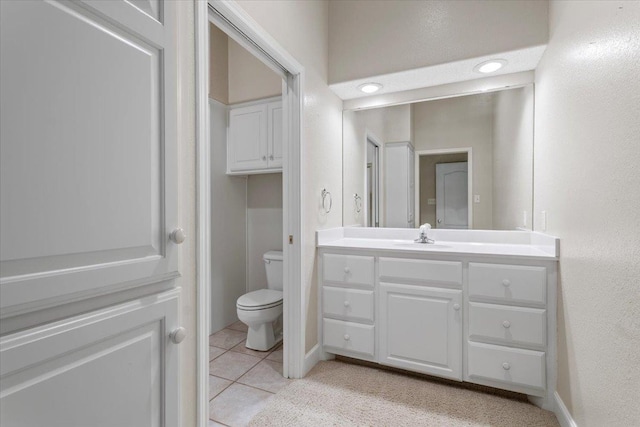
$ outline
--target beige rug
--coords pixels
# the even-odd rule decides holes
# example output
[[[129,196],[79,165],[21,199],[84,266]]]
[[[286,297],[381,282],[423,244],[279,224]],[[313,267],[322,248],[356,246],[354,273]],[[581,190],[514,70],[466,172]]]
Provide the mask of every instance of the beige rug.
[[[457,387],[397,373],[336,361],[320,362],[304,379],[294,381],[274,396],[267,405],[251,422],[251,426],[450,426],[559,426],[554,414],[526,402]]]

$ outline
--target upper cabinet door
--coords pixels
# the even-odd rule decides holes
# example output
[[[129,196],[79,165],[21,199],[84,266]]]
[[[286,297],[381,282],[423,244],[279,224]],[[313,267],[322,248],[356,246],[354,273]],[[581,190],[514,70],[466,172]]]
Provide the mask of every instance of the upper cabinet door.
[[[283,162],[283,116],[282,101],[268,104],[269,125],[268,140],[269,164],[269,168],[282,168]]]
[[[266,168],[268,164],[267,157],[267,133],[268,113],[266,104],[260,104],[251,106],[231,109],[229,115],[228,154],[228,172],[246,171],[249,170]]]
[[[0,86],[1,98],[0,163],[0,316],[5,317],[130,287],[143,285],[177,277],[177,246],[170,239],[171,232],[177,227],[177,179],[175,3],[154,0],[61,2],[53,1],[0,1],[0,8]]]

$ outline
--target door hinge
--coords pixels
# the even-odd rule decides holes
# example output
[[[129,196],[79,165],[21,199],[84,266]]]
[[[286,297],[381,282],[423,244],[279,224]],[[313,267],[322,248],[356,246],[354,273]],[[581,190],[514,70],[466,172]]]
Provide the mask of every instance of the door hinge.
[[[293,235],[289,235],[289,244],[293,244]]]

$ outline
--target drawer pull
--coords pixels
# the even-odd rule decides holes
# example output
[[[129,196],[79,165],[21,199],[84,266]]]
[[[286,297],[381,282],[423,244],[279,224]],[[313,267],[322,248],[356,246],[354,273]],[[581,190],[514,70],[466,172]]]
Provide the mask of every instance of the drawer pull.
[[[510,324],[511,325],[509,321],[507,320],[505,320],[502,324],[504,328],[508,328],[506,329],[510,328]]]
[[[348,307],[350,306],[350,302],[348,301],[344,301],[344,307]]]
[[[345,267],[344,270],[345,274],[349,274],[350,273],[350,269],[349,267]]]
[[[508,362],[504,362],[502,365],[503,369],[506,370],[510,370],[510,364]]]
[[[456,303],[456,304],[453,305],[453,309],[456,311],[459,311],[461,307],[460,306],[460,305]]]
[[[509,287],[511,284],[510,280],[506,279],[505,278],[502,282],[502,285],[505,287]]]
[[[344,340],[347,341],[351,340],[350,339],[350,335],[346,334],[344,336]]]

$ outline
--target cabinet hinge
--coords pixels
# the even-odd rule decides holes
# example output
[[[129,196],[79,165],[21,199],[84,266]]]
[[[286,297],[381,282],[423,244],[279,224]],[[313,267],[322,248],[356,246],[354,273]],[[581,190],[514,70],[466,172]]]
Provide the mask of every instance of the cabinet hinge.
[[[293,244],[293,235],[289,235],[289,244]]]

